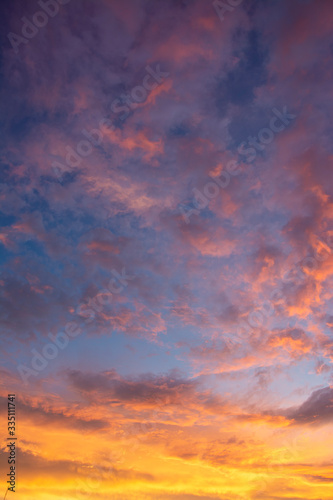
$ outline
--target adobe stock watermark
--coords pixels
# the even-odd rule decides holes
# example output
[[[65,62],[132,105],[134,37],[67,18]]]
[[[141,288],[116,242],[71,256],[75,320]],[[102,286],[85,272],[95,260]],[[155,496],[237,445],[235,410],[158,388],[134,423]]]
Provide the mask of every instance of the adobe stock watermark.
[[[67,173],[80,166],[82,160],[88,157],[93,151],[94,147],[101,146],[104,137],[103,130],[105,127],[109,130],[116,130],[116,127],[109,118],[104,118],[100,120],[98,128],[90,130],[82,129],[81,133],[86,138],[79,141],[75,149],[69,145],[66,146],[65,164],[55,160],[51,165],[56,176],[61,179],[63,174]],[[146,74],[143,79],[142,85],[138,85],[133,88],[129,94],[121,94],[119,98],[114,99],[110,107],[112,112],[116,114],[122,113],[119,117],[123,122],[130,114],[134,110],[139,106],[145,103],[151,91],[161,85],[170,73],[161,71],[159,63],[154,70],[150,65],[146,65]]]
[[[305,282],[310,272],[319,267],[319,264],[326,261],[332,254],[333,246],[333,233],[329,232],[326,234],[321,236],[317,241],[318,245],[313,255],[309,255],[296,264],[293,268],[287,271],[282,277],[283,284],[290,283],[294,285],[299,285]],[[284,301],[284,296],[280,287],[276,287],[271,294],[269,300],[265,300],[259,307],[247,315],[247,318],[238,326],[249,333],[249,327],[254,329],[262,327],[270,316],[274,315],[276,304],[283,299]]]
[[[111,464],[109,467],[103,467],[99,465],[95,465],[92,470],[89,470],[89,474],[83,479],[76,479],[76,498],[80,500],[87,499],[89,498],[99,490],[102,484],[102,480],[103,478],[107,479],[113,476],[117,477],[117,470],[114,466],[114,455],[112,452],[109,457]],[[118,463],[121,461],[117,460],[115,461]]]
[[[179,205],[179,210],[187,224],[189,224],[191,215],[199,215],[200,211],[204,209],[209,205],[210,201],[218,196],[220,192],[220,188],[225,189],[230,183],[231,176],[235,176],[240,174],[242,170],[239,167],[239,163],[235,160],[231,160],[226,164],[226,169],[217,175],[210,173],[209,176],[212,180],[207,182],[204,187],[202,192],[198,189],[194,187],[192,191],[194,195],[190,205],[183,203]]]
[[[263,476],[260,480],[260,485],[253,490],[259,498],[263,498],[266,496],[270,489],[272,482],[276,476],[280,476],[286,468],[289,468],[291,461],[298,463],[297,462],[304,451],[304,436],[309,437],[309,432],[304,432],[304,429],[300,435],[292,436],[287,436],[285,440],[282,442],[280,447],[273,451],[272,458],[265,461],[262,474]],[[255,478],[255,482],[259,481]],[[289,478],[293,481],[295,479]]]
[[[69,321],[62,330],[55,335],[49,332],[48,337],[51,342],[43,346],[40,353],[35,348],[31,349],[32,357],[30,366],[19,364],[17,368],[23,382],[27,386],[28,380],[31,376],[38,376],[48,365],[50,361],[58,357],[59,352],[63,351],[68,345],[70,340],[77,337],[82,333],[82,329],[77,321]],[[104,307],[111,305],[113,298],[113,294],[120,294],[128,284],[128,281],[132,280],[136,277],[127,275],[124,267],[120,274],[116,270],[112,269],[113,278],[110,279],[107,289],[103,289],[92,299],[90,299],[88,304],[80,304],[75,311],[78,316],[85,318],[84,323],[88,324],[92,322],[97,312],[101,312]]]
[[[237,7],[241,5],[244,0],[228,0],[224,2],[219,0],[214,0],[213,4],[212,4],[221,22],[223,22],[225,18],[225,14],[234,11],[235,7]]]
[[[84,478],[76,479],[76,498],[80,500],[88,499],[98,491],[102,485],[102,481],[112,478],[117,479],[119,472],[116,467],[116,465],[124,464],[126,453],[124,447],[121,452],[111,452],[109,459],[111,463],[110,467],[105,467],[98,465],[89,470],[89,474]],[[159,413],[164,411],[167,404],[160,396],[155,396],[153,399],[153,407],[154,409],[151,414],[153,421],[139,422],[123,432],[123,441],[125,440],[126,447],[130,447],[131,456],[145,441],[145,437],[140,436],[140,433],[144,435],[157,429],[158,429],[158,424],[155,420],[159,419]],[[183,407],[182,401],[178,401],[177,405]]]
[[[226,165],[225,170],[218,174],[210,173],[209,176],[212,179],[206,183],[202,191],[196,188],[192,190],[194,195],[190,205],[183,203],[179,205],[179,209],[186,223],[189,224],[191,215],[199,215],[200,211],[208,207],[210,201],[218,196],[221,188],[224,189],[229,185],[231,177],[239,175],[242,171],[237,160],[230,160]],[[242,156],[246,156],[245,162],[249,164],[255,160],[258,152],[262,152],[273,140],[276,134],[282,132],[297,116],[289,113],[284,105],[282,112],[275,108],[271,109],[274,115],[270,120],[269,127],[263,127],[258,133],[258,135],[253,137],[249,136],[247,141],[242,142],[238,147],[237,152]]]
[[[49,17],[54,18],[58,13],[61,5],[65,5],[69,3],[70,0],[40,0],[36,3],[43,9],[35,12],[31,21],[25,16],[21,18],[23,25],[21,29],[21,35],[11,32],[7,34],[7,36],[15,53],[19,53],[19,46],[22,44],[26,44],[37,35],[40,29],[45,27],[48,23]]]
[[[236,7],[238,7],[242,4],[244,0],[228,0],[224,1],[218,0],[214,0],[212,4],[221,22],[225,21],[225,15],[229,13],[234,11]],[[312,0],[298,0],[298,3],[304,4],[308,4],[312,2]]]
[[[265,127],[260,130],[257,137],[249,136],[247,141],[241,143],[238,148],[238,154],[246,156],[246,162],[251,163],[255,160],[258,151],[261,152],[272,142],[276,134],[285,130],[296,117],[294,114],[290,114],[287,110],[287,106],[284,106],[282,112],[275,108],[271,109],[274,115],[270,120],[269,127]],[[252,146],[246,148],[244,146]]]

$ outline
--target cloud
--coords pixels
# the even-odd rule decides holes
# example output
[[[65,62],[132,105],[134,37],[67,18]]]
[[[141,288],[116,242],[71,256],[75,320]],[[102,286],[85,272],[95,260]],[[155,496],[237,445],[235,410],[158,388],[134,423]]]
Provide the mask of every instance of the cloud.
[[[63,427],[71,429],[75,429],[79,432],[95,431],[99,430],[100,431],[108,428],[110,424],[109,424],[108,420],[98,419],[87,419],[81,418],[77,415],[58,410],[55,408],[49,407],[44,403],[40,401],[36,403],[30,402],[29,400],[25,401],[21,399],[17,399],[17,404],[22,419],[31,422],[35,425],[49,426],[54,428]],[[3,404],[8,400],[1,396],[1,400]]]
[[[46,460],[43,456],[34,454],[28,450],[24,450],[17,446],[16,451],[21,468],[20,475],[26,479],[32,474],[36,477],[43,478],[57,478],[62,480],[67,478],[68,479],[80,468],[80,464],[70,460]],[[2,474],[6,471],[2,464],[5,463],[8,456],[8,451],[0,450]]]
[[[104,481],[96,496],[101,499],[194,499],[329,499],[330,472],[327,468],[327,454],[332,444],[327,424],[331,423],[332,302],[333,258],[330,252],[333,226],[332,119],[332,0],[318,2],[262,1],[233,2],[222,23],[211,0],[172,0],[163,3],[150,0],[77,0],[69,2],[15,54],[6,35],[10,31],[21,34],[23,15],[31,20],[40,4],[15,0],[2,4],[1,26],[4,36],[0,93],[5,120],[1,120],[0,219],[0,259],[4,265],[0,278],[1,347],[3,355],[2,404],[7,391],[16,390],[24,438],[21,470],[40,469],[42,479],[37,495],[26,477],[20,493],[23,500],[33,497],[75,497],[74,476],[83,476],[109,448],[129,451],[117,480]],[[69,320],[79,322],[83,333],[26,388],[18,380],[17,364],[27,364],[32,347],[41,353],[50,333],[60,332]],[[194,208],[211,175],[221,175],[230,160],[237,160],[241,172],[186,223],[180,209],[183,203]],[[139,96],[149,66],[170,74],[140,102],[133,102],[134,88]],[[301,452],[275,470],[280,452],[302,433],[311,428],[311,436]],[[113,271],[123,270],[135,279],[101,306]],[[256,159],[249,164],[239,150],[242,143],[253,144]],[[275,109],[297,115],[287,127],[282,118],[274,122]],[[267,141],[269,123],[286,127]],[[59,179],[52,166],[56,160],[68,171]],[[259,491],[255,484],[268,476],[268,491]],[[86,145],[87,132],[98,138],[99,127],[104,138]],[[82,310],[94,307],[93,320],[88,324]],[[301,405],[299,401],[310,388],[317,388]],[[325,239],[326,259],[317,258]],[[304,266],[304,259],[314,259],[314,266]],[[101,119],[109,119],[112,126],[101,126]],[[52,474],[64,480],[52,485]]]
[[[97,374],[87,373],[76,371],[68,371],[68,380],[73,387],[90,399],[100,398],[104,396],[110,403],[124,403],[129,402],[140,403],[147,406],[156,405],[158,401],[164,404],[182,404],[182,401],[195,393],[196,382],[180,378],[177,374],[173,375],[157,377],[149,374],[136,378],[124,378],[119,375],[114,371]]]
[[[291,409],[286,412],[286,416],[294,423],[298,425],[308,424],[321,425],[331,422],[333,419],[333,389],[329,387],[324,387],[326,388],[316,390],[310,395],[308,399],[297,408]]]

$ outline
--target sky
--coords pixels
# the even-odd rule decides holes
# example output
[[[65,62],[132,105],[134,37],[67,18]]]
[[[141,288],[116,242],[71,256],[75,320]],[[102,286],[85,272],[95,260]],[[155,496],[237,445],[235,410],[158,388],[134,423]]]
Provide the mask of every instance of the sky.
[[[333,497],[332,449],[333,401],[333,203],[332,146],[333,8],[331,0],[39,0],[4,0],[1,5],[0,226],[1,393],[0,459],[1,495],[6,493],[8,469],[7,396],[16,396],[16,491],[7,491],[7,499],[70,500],[327,500]]]

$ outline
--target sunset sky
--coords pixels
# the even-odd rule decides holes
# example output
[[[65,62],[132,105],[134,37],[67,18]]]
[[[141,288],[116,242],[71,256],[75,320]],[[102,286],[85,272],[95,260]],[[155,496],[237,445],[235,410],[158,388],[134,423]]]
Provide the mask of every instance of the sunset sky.
[[[7,394],[16,393],[17,447],[17,492],[8,492],[8,500],[333,500],[333,292],[333,135],[333,2],[329,0],[25,0],[4,0],[1,5],[1,169],[0,173],[1,343],[0,495],[6,494],[7,467]]]

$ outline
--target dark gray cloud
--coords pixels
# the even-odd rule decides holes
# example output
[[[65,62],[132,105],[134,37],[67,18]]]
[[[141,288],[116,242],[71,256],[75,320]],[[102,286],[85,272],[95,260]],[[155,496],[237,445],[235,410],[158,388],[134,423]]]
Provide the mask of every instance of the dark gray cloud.
[[[87,397],[93,399],[101,396],[110,402],[139,402],[147,404],[154,405],[159,401],[172,404],[178,402],[183,398],[193,394],[197,386],[196,382],[187,380],[182,378],[178,375],[161,376],[145,375],[134,378],[124,378],[118,375],[114,370],[109,372],[99,373],[87,373],[75,370],[67,372],[68,381],[74,388]]]
[[[298,407],[291,409],[286,412],[286,416],[296,424],[324,424],[333,421],[333,388],[327,387],[325,388],[314,391],[307,400]]]

